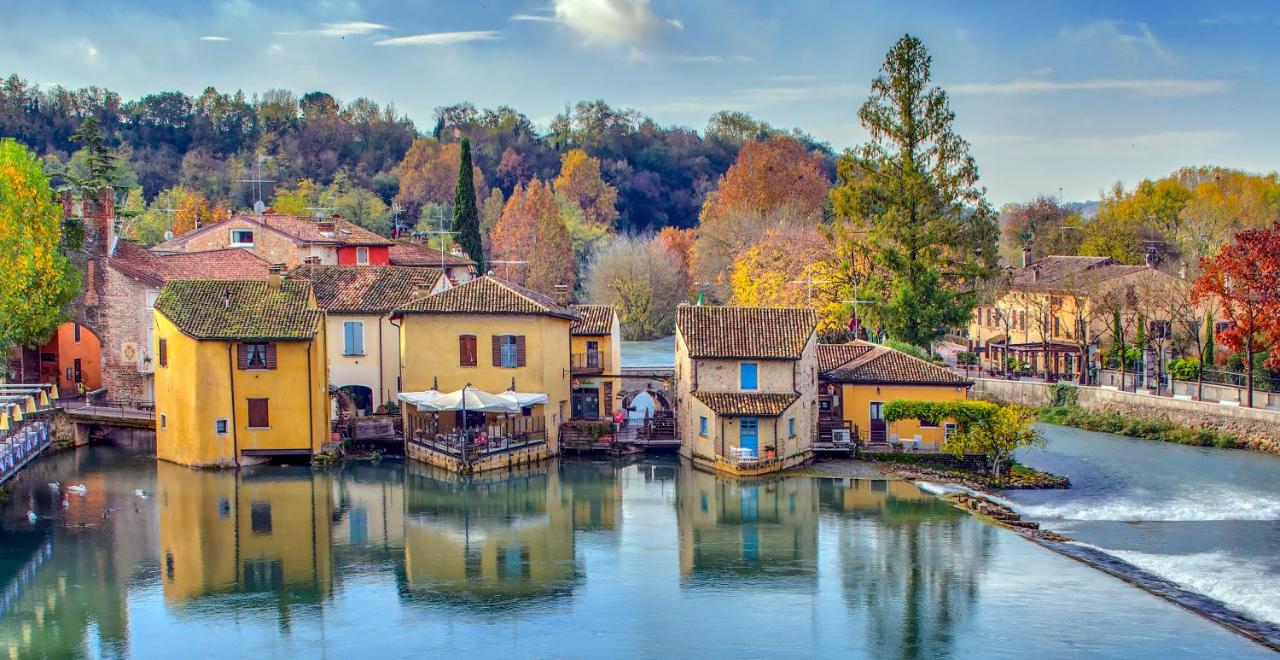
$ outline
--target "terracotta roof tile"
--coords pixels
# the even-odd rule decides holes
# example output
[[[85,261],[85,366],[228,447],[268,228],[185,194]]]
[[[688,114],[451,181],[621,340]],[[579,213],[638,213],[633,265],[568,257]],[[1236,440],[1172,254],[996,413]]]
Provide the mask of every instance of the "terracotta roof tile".
[[[845,363],[822,372],[823,377],[834,382],[860,384],[944,385],[959,386],[971,385],[972,382],[945,368],[885,346],[857,343],[852,346],[864,345],[870,347]],[[818,352],[824,351],[820,344]],[[833,349],[826,349],[830,354]]]
[[[568,319],[572,321],[580,319],[578,314],[570,309],[559,305],[547,296],[490,276],[486,276],[469,281],[437,294],[416,300],[399,308],[398,312],[411,313],[468,314],[549,315]]]
[[[798,395],[791,393],[753,393],[731,392],[703,392],[699,391],[691,394],[718,415],[725,416],[760,416],[775,417],[780,415],[798,399]]]
[[[289,274],[289,279],[304,279],[312,282],[318,306],[322,309],[335,313],[388,313],[410,302],[424,287],[428,293],[437,285],[442,275],[440,269],[390,266],[350,266],[312,265],[295,268]]]
[[[440,267],[442,260],[440,251],[430,249],[422,244],[400,241],[395,241],[389,249],[389,258],[392,265],[407,266],[419,266]],[[464,256],[458,256],[445,252],[443,259],[444,267],[475,266],[475,262]]]
[[[1013,270],[1010,283],[1011,288],[1028,291],[1046,291],[1075,289],[1115,277],[1147,269],[1149,266],[1133,266],[1121,264],[1109,257],[1063,256],[1047,256],[1035,262],[1031,265]]]
[[[391,246],[393,241],[340,218],[318,221],[314,219],[268,213],[261,216],[253,214],[240,214],[227,221],[206,226],[155,246],[155,250],[169,252],[183,250],[186,243],[193,237],[211,231],[226,230],[229,222],[240,221],[281,234],[300,244],[330,244],[360,246]],[[335,225],[333,233],[321,233],[320,222],[331,222]]]
[[[571,324],[571,334],[581,336],[597,336],[610,335],[612,331],[614,315],[614,307],[607,305],[576,304],[569,307],[583,318]]]
[[[269,266],[268,262],[246,250],[235,248],[185,253],[157,254],[131,241],[119,240],[108,264],[123,273],[157,287],[170,280],[191,279],[220,280],[251,279],[266,279]]]
[[[798,359],[816,327],[817,317],[812,310],[796,308],[761,308],[697,306],[681,305],[677,315],[677,331],[683,337],[691,358],[725,358]]]
[[[820,374],[826,374],[860,356],[873,348],[872,344],[860,341],[843,344],[817,344],[817,350],[818,370]]]
[[[154,307],[184,333],[198,339],[231,341],[257,339],[282,340],[299,340],[312,338],[317,332],[323,312],[311,305],[312,286],[309,281],[285,280],[278,291],[273,291],[268,282],[239,280],[225,281],[174,280],[163,285]]]

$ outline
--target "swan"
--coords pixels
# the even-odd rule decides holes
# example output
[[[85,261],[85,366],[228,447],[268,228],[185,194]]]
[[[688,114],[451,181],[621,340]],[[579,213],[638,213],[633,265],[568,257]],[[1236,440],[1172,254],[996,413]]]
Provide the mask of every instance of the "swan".
[[[78,485],[70,486],[66,488],[66,490],[75,494],[79,495],[83,495],[87,493],[87,488],[83,483]]]

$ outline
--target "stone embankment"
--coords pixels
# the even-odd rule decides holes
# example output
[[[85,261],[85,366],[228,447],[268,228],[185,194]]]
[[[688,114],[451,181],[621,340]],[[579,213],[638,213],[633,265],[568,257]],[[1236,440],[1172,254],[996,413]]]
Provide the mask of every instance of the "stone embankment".
[[[958,506],[990,520],[996,524],[1010,528],[1037,539],[1061,542],[1070,541],[1066,537],[1041,529],[1038,523],[1024,520],[1016,512],[1004,505],[981,496],[965,492],[961,492],[945,496],[947,500]]]

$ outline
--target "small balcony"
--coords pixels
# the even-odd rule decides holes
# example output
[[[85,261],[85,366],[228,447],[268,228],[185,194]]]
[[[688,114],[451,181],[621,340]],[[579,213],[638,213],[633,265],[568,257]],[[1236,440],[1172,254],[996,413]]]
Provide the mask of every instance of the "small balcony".
[[[600,375],[608,371],[610,367],[607,355],[602,352],[597,351],[579,352],[571,353],[571,373],[574,375]]]

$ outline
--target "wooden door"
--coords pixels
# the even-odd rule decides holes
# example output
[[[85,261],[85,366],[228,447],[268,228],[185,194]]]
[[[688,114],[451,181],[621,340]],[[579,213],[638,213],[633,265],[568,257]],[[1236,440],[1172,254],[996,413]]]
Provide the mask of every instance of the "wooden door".
[[[886,423],[883,416],[883,402],[877,401],[869,402],[869,414],[870,422],[869,427],[870,437],[870,441],[874,443],[882,443],[886,441]]]

